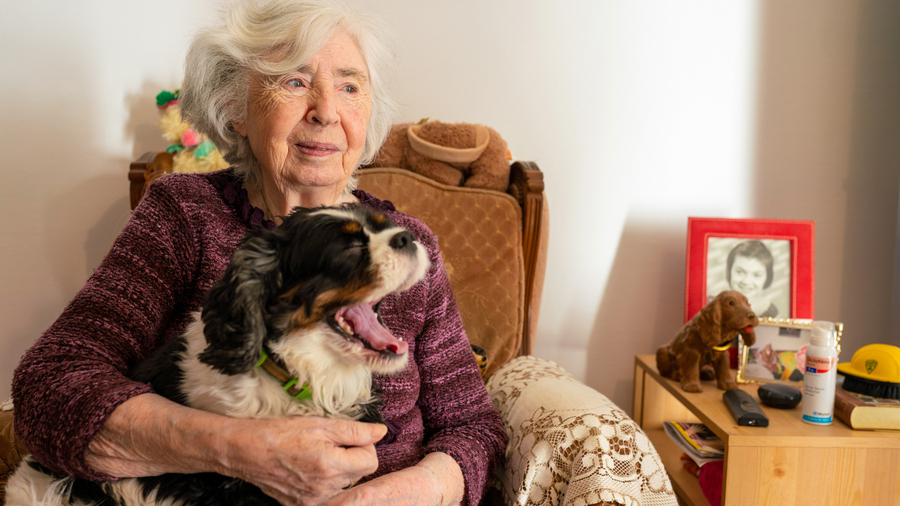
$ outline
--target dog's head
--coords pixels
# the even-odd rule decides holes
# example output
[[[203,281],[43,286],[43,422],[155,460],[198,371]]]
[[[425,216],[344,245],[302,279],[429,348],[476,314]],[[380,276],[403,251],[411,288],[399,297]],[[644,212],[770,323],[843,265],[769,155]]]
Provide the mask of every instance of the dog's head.
[[[315,353],[319,362],[336,364],[352,362],[365,365],[373,372],[386,374],[402,370],[407,364],[407,343],[395,338],[384,325],[378,312],[380,301],[389,294],[406,290],[422,279],[430,264],[426,250],[409,231],[393,225],[387,217],[357,204],[332,208],[296,209],[274,230],[257,229],[247,236],[234,254],[222,278],[210,289],[203,303],[202,318],[208,347],[200,356],[201,361],[226,374],[238,374],[250,371],[259,360],[264,345],[291,369],[291,356]]]
[[[736,291],[724,291],[719,294],[700,311],[697,322],[701,339],[708,348],[723,345],[735,337],[735,331],[741,334],[748,345],[749,335],[755,342],[755,334],[752,328],[759,324],[758,317],[753,311],[746,296]]]

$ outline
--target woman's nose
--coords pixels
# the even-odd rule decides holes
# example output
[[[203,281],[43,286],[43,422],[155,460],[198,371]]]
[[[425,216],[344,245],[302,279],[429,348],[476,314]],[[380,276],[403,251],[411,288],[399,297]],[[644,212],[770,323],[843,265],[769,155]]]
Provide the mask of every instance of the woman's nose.
[[[340,118],[337,108],[337,98],[334,89],[318,89],[315,93],[311,94],[311,99],[310,108],[307,114],[307,120],[311,123],[327,126],[338,122]]]

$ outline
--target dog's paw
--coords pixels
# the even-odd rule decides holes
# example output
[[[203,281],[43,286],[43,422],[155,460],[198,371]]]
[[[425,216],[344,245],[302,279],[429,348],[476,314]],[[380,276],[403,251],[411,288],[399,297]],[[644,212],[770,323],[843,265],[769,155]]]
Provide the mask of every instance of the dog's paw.
[[[717,387],[722,390],[732,390],[738,388],[736,382],[730,379],[726,380],[717,380]]]
[[[702,388],[699,381],[686,381],[681,383],[681,387],[683,391],[688,392],[694,393],[698,393],[702,392]]]

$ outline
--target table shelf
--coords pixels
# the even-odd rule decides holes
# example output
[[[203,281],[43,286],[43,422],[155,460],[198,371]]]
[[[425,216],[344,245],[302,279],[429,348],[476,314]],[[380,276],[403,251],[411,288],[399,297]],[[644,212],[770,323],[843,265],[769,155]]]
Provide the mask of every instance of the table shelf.
[[[854,431],[837,419],[831,426],[816,426],[801,422],[801,407],[788,410],[779,410],[761,405],[770,422],[769,428],[736,426],[714,381],[703,382],[703,393],[687,393],[682,391],[679,384],[658,374],[654,355],[640,355],[635,357],[634,419],[643,428],[661,456],[679,499],[686,505],[705,506],[709,504],[701,490],[697,478],[685,470],[680,462],[681,450],[663,431],[663,421],[702,422],[725,442],[725,458],[723,474],[723,506],[750,505],[826,505],[841,506],[871,504],[900,504],[900,431]],[[757,385],[739,385],[758,402]]]

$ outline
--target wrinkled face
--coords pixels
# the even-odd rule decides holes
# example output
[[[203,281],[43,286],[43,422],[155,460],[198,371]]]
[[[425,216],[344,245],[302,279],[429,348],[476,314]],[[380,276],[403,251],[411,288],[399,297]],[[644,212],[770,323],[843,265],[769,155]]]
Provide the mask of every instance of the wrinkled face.
[[[730,277],[730,284],[733,289],[741,292],[749,297],[755,296],[761,293],[766,282],[767,278],[767,271],[764,264],[753,258],[739,255],[734,258],[731,270]]]
[[[371,98],[367,66],[354,40],[344,32],[338,32],[304,64],[294,71],[280,76],[253,75],[251,80],[246,122],[234,122],[235,130],[248,138],[253,151],[266,173],[282,185],[335,191],[336,197],[342,193],[362,153],[371,106]]]

